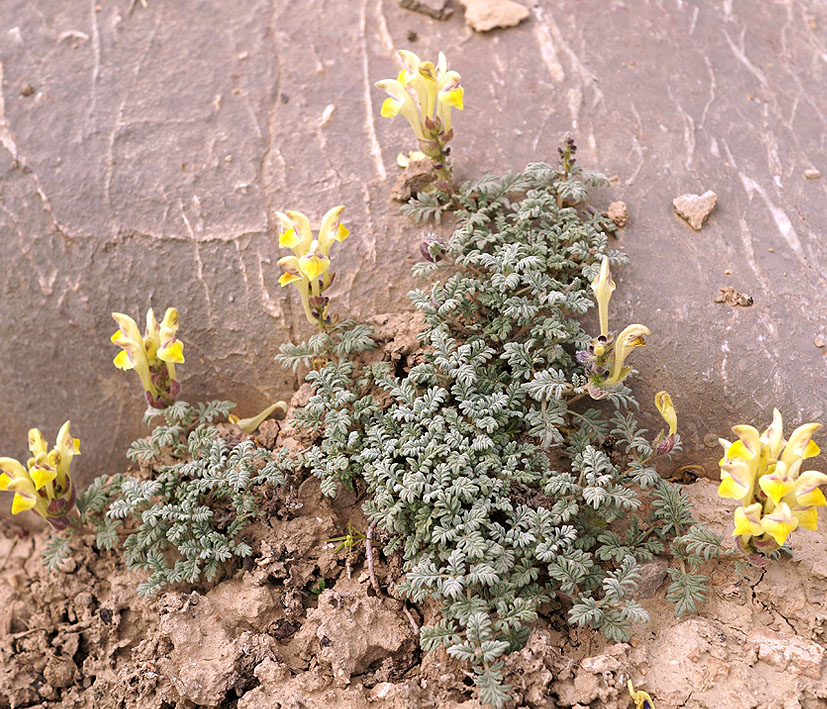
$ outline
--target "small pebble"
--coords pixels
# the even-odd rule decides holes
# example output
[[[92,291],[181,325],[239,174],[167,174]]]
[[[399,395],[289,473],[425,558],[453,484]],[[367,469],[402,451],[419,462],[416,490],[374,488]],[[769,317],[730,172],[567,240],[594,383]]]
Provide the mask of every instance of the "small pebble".
[[[730,269],[726,269],[724,272],[725,275],[732,275],[732,271]]]
[[[810,169],[806,169],[803,174],[804,178],[808,180],[815,180],[820,178],[822,173],[817,169],[812,168]]]
[[[823,338],[821,337],[817,337],[814,341],[815,346],[818,348],[824,348],[825,346],[825,342]]]

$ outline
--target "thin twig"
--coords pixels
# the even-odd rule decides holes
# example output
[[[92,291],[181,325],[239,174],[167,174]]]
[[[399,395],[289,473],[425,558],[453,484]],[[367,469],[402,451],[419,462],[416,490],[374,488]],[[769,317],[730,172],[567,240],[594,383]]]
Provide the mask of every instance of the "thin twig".
[[[367,563],[371,584],[377,593],[381,593],[380,589],[374,570],[374,562],[372,542],[373,538],[372,536],[377,524],[375,520],[374,520],[367,529],[365,542]]]
[[[419,636],[420,630],[412,614],[403,602],[402,609],[408,620],[412,630],[415,635]]]

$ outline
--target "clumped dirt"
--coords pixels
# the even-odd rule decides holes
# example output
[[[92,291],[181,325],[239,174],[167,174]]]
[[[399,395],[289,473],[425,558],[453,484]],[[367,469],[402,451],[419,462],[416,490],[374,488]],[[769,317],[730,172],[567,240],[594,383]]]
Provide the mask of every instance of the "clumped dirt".
[[[40,559],[47,535],[5,529],[0,537],[0,707],[90,709],[301,708],[436,707],[479,709],[468,671],[442,651],[422,654],[413,626],[437,621],[439,608],[431,602],[413,608],[394,596],[402,573],[401,561],[375,550],[378,593],[370,582],[361,545],[349,557],[326,542],[351,525],[363,531],[367,526],[358,493],[345,491],[332,500],[321,495],[316,479],[293,480],[279,490],[268,517],[249,527],[255,552],[250,561],[211,586],[177,588],[150,599],[139,599],[134,591],[142,577],[125,569],[115,553],[100,553],[87,546],[59,571],[46,571]],[[677,619],[664,597],[668,580],[665,559],[648,564],[642,597],[652,622],[637,628],[630,642],[613,644],[591,631],[568,628],[560,606],[550,606],[536,625],[525,648],[507,658],[504,673],[515,692],[515,707],[621,709],[633,706],[625,686],[629,679],[652,695],[659,709],[678,707],[689,709],[814,709],[827,705],[824,622],[827,617],[827,535],[820,532],[793,535],[794,556],[739,576],[732,564],[710,564],[704,571],[711,579],[709,596],[699,615]],[[417,346],[410,315],[376,317],[374,324],[382,342],[377,354],[404,369],[416,360]],[[687,487],[698,519],[727,534],[732,512],[711,481],[701,480]],[[285,423],[269,422],[258,434],[259,442],[294,448],[307,444]],[[291,410],[305,402],[310,392],[302,388],[291,401]]]

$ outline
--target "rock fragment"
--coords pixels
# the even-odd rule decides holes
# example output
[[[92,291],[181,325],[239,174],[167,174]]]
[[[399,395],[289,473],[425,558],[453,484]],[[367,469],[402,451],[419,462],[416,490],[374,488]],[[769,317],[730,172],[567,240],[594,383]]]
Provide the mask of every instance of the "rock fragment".
[[[478,32],[486,32],[496,28],[506,28],[515,26],[528,17],[530,13],[526,7],[510,0],[459,0],[465,9],[465,23]]]
[[[402,8],[430,16],[440,20],[445,20],[453,14],[453,8],[449,6],[449,0],[399,0],[399,4]]]
[[[784,634],[767,631],[755,631],[747,637],[747,643],[755,647],[757,651],[758,658],[782,671],[796,675],[803,675],[815,679],[819,679],[824,666],[825,656],[825,649],[813,641],[791,634]]]
[[[628,224],[630,219],[627,205],[622,201],[612,201],[608,208],[607,215],[616,225],[617,227],[622,228]]]
[[[814,168],[804,170],[803,175],[805,179],[810,180],[815,180],[820,178],[821,174],[819,170]]]
[[[675,198],[673,204],[676,213],[690,225],[694,230],[699,231],[710,214],[715,209],[717,196],[713,191],[709,190],[701,195],[687,193]]]
[[[721,294],[715,297],[714,302],[719,303],[725,303],[733,307],[737,306],[746,307],[753,305],[754,301],[750,295],[742,293],[731,287],[719,288],[720,293]]]

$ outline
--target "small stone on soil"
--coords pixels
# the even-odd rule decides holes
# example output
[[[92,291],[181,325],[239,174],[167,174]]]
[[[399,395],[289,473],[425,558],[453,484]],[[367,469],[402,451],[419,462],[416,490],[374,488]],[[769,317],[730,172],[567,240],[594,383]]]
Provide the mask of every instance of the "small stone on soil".
[[[676,213],[690,225],[694,230],[699,231],[702,227],[708,217],[714,209],[716,205],[716,195],[713,191],[709,190],[702,195],[690,194],[684,194],[674,199],[673,204]]]
[[[433,17],[439,20],[445,20],[453,14],[453,9],[449,5],[449,0],[398,0],[400,7]]]
[[[506,28],[515,26],[529,16],[529,10],[524,6],[510,0],[459,0],[465,10],[465,23],[478,32],[486,32],[496,28]]]
[[[622,228],[628,224],[630,219],[627,205],[622,201],[612,201],[608,208],[607,215],[616,225],[617,227]]]
[[[810,169],[806,169],[803,174],[804,178],[808,180],[815,180],[820,178],[822,173],[817,169],[812,168]]]
[[[713,302],[720,303],[725,303],[733,307],[737,306],[746,307],[752,306],[754,302],[752,297],[746,294],[738,292],[737,290],[731,287],[726,287],[724,288],[720,288],[720,295],[716,296]]]

